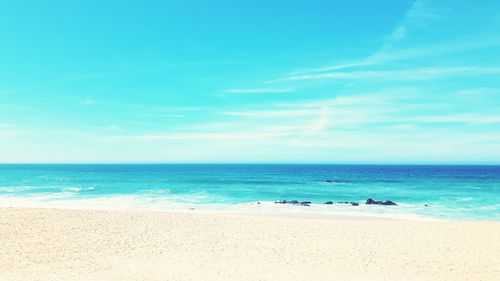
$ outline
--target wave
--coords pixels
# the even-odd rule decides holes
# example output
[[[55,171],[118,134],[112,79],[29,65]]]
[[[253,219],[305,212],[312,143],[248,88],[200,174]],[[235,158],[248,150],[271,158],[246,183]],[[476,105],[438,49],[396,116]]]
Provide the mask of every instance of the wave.
[[[4,192],[11,193],[19,192],[32,190],[38,188],[34,186],[1,186],[0,188],[0,192]]]
[[[61,191],[66,192],[73,192],[88,191],[96,189],[93,187],[66,187],[61,189],[63,190]]]
[[[69,192],[77,192],[94,190],[96,188],[92,187],[71,187],[73,186],[68,187],[48,186],[0,186],[0,192],[11,193],[25,192],[29,191],[44,190],[54,190],[54,192],[58,193],[60,193],[56,191]]]
[[[39,194],[24,194],[20,196],[12,193],[0,195],[0,207],[29,207],[73,209],[108,210],[150,210],[154,211],[201,210],[229,212],[243,212],[250,213],[254,212],[313,216],[318,215],[336,217],[334,216],[378,217],[412,219],[465,220],[500,220],[499,212],[500,204],[495,203],[481,206],[470,206],[466,204],[458,205],[451,205],[440,202],[430,203],[427,207],[421,203],[407,203],[397,202],[398,206],[365,205],[362,201],[357,207],[350,204],[333,204],[329,205],[314,201],[310,206],[300,206],[288,204],[276,204],[272,201],[235,202],[221,198],[214,198],[211,194],[204,192],[195,192],[188,194],[139,193],[123,195],[110,195],[90,196],[79,192],[83,190],[92,190],[94,187],[85,187],[81,188],[67,187],[70,191]]]
[[[356,207],[345,204],[339,204],[329,205],[314,203],[309,207],[284,204],[276,204],[272,201],[264,201],[241,203],[198,203],[206,199],[207,194],[193,194],[189,196],[158,196],[134,195],[117,195],[94,197],[78,197],[71,193],[56,193],[43,195],[19,196],[0,196],[0,207],[47,208],[70,209],[99,210],[128,210],[161,211],[190,211],[194,209],[201,211],[220,212],[234,212],[303,216],[328,216],[333,218],[338,217],[372,217],[418,219],[431,219],[431,216],[423,216],[419,214],[410,206],[392,207],[361,205]]]

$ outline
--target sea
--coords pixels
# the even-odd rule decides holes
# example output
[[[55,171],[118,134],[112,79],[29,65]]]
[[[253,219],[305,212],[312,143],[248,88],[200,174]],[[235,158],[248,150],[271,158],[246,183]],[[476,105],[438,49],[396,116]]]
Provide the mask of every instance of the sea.
[[[500,166],[422,165],[328,165],[296,164],[0,164],[0,207],[32,207],[55,208],[155,210],[159,211],[178,210],[192,210],[294,213],[307,214],[397,217],[406,217],[419,219],[500,221]],[[368,198],[381,201],[390,200],[398,205],[390,206],[364,204]],[[309,207],[298,204],[275,204],[280,200],[310,201]],[[351,202],[360,204],[355,207]],[[334,204],[323,204],[330,201]]]

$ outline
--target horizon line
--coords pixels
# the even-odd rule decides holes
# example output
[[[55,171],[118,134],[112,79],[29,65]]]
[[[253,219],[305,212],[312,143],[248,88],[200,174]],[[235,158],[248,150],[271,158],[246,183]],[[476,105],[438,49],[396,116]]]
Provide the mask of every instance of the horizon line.
[[[500,166],[500,163],[410,163],[406,162],[400,163],[350,163],[328,162],[0,162],[0,165],[316,165],[361,166],[435,166]]]

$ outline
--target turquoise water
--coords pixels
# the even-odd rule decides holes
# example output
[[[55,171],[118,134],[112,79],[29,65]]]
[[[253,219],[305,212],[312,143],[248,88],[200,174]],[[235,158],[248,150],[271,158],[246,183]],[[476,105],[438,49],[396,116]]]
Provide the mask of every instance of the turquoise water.
[[[318,210],[322,212],[352,212],[372,214],[403,214],[454,220],[500,220],[500,166],[402,166],[380,165],[261,165],[217,164],[197,165],[193,164],[127,165],[48,165],[2,164],[0,168],[0,201],[2,206],[25,204],[46,204],[43,206],[57,206],[62,203],[73,205],[81,203],[117,204],[131,202],[144,206],[150,204],[161,207],[176,206],[214,206],[223,207],[248,206],[302,210]],[[274,200],[296,200],[313,202],[311,207],[280,206],[273,204]],[[399,206],[368,206],[364,204],[367,198],[395,201]],[[358,207],[343,204],[325,205],[320,203],[331,201],[351,201],[361,203]],[[260,201],[261,205],[249,204]]]

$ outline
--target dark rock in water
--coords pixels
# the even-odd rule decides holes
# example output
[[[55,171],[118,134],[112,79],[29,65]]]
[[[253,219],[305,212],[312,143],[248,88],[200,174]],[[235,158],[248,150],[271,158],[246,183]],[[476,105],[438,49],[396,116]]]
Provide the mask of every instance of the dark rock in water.
[[[429,207],[429,205],[427,204],[423,205],[426,207]]]
[[[397,205],[397,204],[390,200],[382,201],[375,201],[371,198],[369,198],[368,200],[367,198],[366,204],[369,205],[373,204],[376,205]]]
[[[328,201],[323,204],[325,204],[330,205],[334,203],[332,201]]]
[[[383,202],[382,205],[397,205],[397,204],[390,200],[387,200]]]
[[[285,200],[278,200],[274,202],[276,203],[274,204],[290,204],[295,205],[310,206],[311,202],[310,201],[306,201],[300,202],[296,200],[287,201]],[[259,204],[260,204],[260,202],[256,203]]]
[[[339,204],[349,204],[353,206],[359,206],[359,204],[355,202],[341,201],[337,202]]]
[[[344,184],[349,183],[351,182],[347,180],[343,180],[341,179],[339,180],[325,180],[326,183],[339,184]]]
[[[258,201],[257,204],[261,205],[260,204],[262,203]]]

